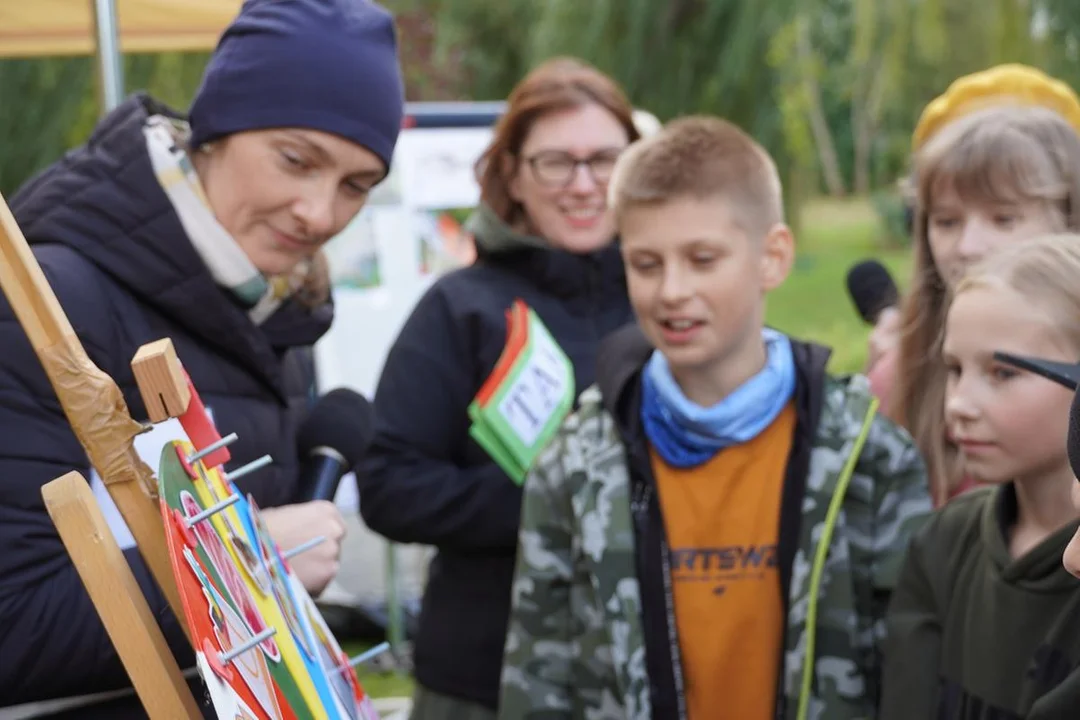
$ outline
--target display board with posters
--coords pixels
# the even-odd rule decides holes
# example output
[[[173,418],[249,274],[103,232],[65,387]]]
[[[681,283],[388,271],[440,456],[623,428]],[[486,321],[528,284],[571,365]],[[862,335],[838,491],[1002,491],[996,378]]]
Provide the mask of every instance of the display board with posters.
[[[439,275],[472,262],[475,254],[471,240],[461,229],[466,217],[479,202],[479,190],[472,169],[492,137],[491,123],[497,114],[490,105],[470,104],[461,115],[471,127],[417,127],[402,131],[389,177],[376,188],[362,213],[326,247],[336,307],[334,325],[315,348],[319,392],[346,386],[372,399],[388,350],[422,294]],[[348,476],[341,481],[335,501],[346,518],[348,533],[342,549],[342,571],[319,601],[352,607],[363,606],[379,608],[386,604],[389,636],[399,658],[404,608],[417,608],[426,576],[428,549],[416,546],[399,549],[372,532],[359,520],[359,502],[355,481]]]
[[[367,206],[326,248],[336,308],[333,326],[316,347],[316,366],[320,391],[346,386],[372,398],[385,357],[403,323],[429,284],[442,273],[472,262],[475,253],[472,242],[463,229],[464,220],[479,201],[479,189],[472,169],[491,139],[491,127],[421,128],[402,131],[389,177],[375,189]]]

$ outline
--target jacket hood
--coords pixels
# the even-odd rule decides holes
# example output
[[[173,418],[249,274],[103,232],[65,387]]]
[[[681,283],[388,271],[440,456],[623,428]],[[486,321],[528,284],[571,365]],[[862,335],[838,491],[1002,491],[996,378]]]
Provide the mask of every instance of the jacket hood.
[[[473,235],[476,245],[478,254],[487,256],[524,249],[550,249],[549,244],[539,237],[515,231],[500,218],[485,204],[481,203],[469,216],[465,224],[465,230]]]
[[[288,347],[312,345],[329,327],[334,312],[330,303],[311,311],[291,299],[260,326],[256,326],[230,292],[218,286],[185,233],[177,215],[154,174],[142,129],[151,114],[179,115],[141,93],[128,98],[101,121],[86,144],[74,150],[25,184],[11,199],[11,210],[30,244],[61,244],[82,255],[145,305],[157,311],[230,358],[279,385],[279,355]]]
[[[1016,490],[1012,482],[997,487],[973,491],[991,493],[992,497],[983,506],[980,521],[980,532],[988,550],[988,554],[994,563],[1002,579],[1007,583],[1035,591],[1069,590],[1076,587],[1076,579],[1065,570],[1062,563],[1063,552],[1077,530],[1078,523],[1074,521],[1052,533],[1044,540],[1021,557],[1014,559],[1010,553],[1004,530],[1015,522],[1018,512]]]

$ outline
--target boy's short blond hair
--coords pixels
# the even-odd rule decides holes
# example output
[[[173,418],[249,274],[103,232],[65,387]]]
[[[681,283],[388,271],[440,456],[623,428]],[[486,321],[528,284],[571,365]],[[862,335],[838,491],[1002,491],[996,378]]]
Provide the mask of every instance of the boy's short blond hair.
[[[620,227],[627,210],[638,207],[653,206],[684,198],[699,200],[721,199],[729,204],[735,221],[743,231],[754,237],[762,237],[776,224],[784,222],[782,187],[775,164],[767,152],[745,132],[730,122],[712,116],[689,116],[671,121],[658,132],[635,143],[620,156],[609,184],[609,204]]]

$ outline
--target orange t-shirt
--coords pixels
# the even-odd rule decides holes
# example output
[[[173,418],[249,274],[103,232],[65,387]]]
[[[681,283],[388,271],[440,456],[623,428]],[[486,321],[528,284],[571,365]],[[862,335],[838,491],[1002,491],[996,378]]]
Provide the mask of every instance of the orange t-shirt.
[[[770,426],[750,442],[726,448],[704,464],[687,470],[670,467],[653,451],[652,459],[671,555],[674,608],[690,720],[767,720],[773,716],[784,627],[778,559],[779,519],[784,480],[795,424],[795,407],[790,403]]]

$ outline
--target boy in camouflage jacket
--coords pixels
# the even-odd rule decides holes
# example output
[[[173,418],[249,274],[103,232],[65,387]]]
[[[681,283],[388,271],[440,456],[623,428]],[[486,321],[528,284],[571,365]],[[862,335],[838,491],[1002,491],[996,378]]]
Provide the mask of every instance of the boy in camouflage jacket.
[[[736,127],[715,118],[685,118],[631,147],[620,159],[609,190],[619,227],[629,289],[638,322],[607,339],[601,348],[596,385],[588,389],[526,480],[512,609],[504,662],[499,717],[503,720],[645,720],[733,718],[740,720],[843,720],[875,717],[879,692],[884,612],[911,536],[932,510],[923,463],[907,433],[875,414],[876,404],[864,377],[832,378],[824,372],[829,352],[764,328],[764,295],[786,279],[795,253],[790,232],[783,224],[779,182],[772,160]],[[665,423],[688,422],[680,410],[656,412],[654,365],[664,364],[701,421],[682,432],[696,442],[666,449]],[[749,417],[775,405],[763,426],[710,450],[710,412],[733,405]],[[773,467],[734,484],[726,459],[743,453],[753,468]],[[755,544],[719,542],[726,526],[743,526]],[[708,499],[714,486],[743,499],[726,503]],[[693,486],[703,493],[678,506],[673,499]],[[696,448],[707,452],[684,464],[678,459]],[[746,455],[766,435],[773,444]]]

